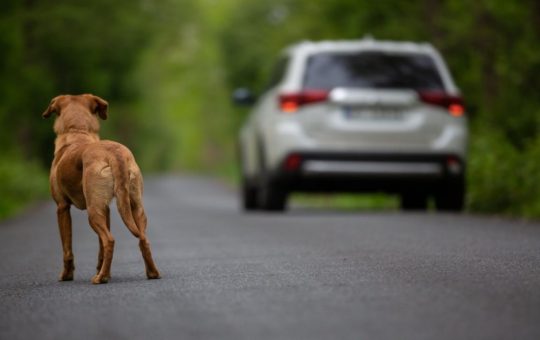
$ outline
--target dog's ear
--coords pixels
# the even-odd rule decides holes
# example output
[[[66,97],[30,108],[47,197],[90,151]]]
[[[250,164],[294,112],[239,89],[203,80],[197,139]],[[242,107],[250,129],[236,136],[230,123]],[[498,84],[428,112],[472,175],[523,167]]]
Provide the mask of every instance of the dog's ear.
[[[93,95],[91,95],[92,98],[95,103],[95,105],[93,109],[93,112],[97,114],[101,119],[106,120],[108,116],[108,102],[101,98],[97,96]]]
[[[48,107],[42,115],[43,118],[48,118],[54,113],[55,113],[59,114],[58,99],[58,97],[56,97],[52,99]]]

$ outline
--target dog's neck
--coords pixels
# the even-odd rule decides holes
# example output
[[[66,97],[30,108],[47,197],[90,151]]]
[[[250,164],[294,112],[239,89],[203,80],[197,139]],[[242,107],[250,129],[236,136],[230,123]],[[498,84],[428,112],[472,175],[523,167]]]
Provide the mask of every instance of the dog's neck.
[[[64,132],[57,134],[55,141],[55,153],[54,151],[55,158],[59,158],[66,149],[71,146],[79,146],[98,142],[100,139],[99,134],[81,129],[71,128]]]

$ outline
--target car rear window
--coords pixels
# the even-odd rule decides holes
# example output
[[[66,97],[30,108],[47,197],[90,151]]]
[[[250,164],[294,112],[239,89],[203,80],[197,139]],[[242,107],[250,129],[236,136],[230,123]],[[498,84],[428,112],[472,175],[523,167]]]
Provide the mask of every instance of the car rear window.
[[[417,53],[400,54],[375,51],[347,53],[322,53],[311,56],[308,60],[304,84],[304,88],[317,89],[332,89],[338,87],[387,89],[443,90],[444,86],[433,59],[429,55]]]

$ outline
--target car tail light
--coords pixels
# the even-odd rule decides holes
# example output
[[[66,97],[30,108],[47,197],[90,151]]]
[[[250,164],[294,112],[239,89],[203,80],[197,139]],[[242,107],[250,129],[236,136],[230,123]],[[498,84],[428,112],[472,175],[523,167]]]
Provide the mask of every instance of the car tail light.
[[[284,93],[279,96],[279,105],[282,112],[289,113],[293,113],[297,111],[303,105],[326,101],[328,97],[329,92],[325,90],[305,90],[300,92]]]
[[[462,171],[462,165],[460,161],[457,157],[451,156],[450,155],[447,159],[446,164],[447,162],[447,168],[449,172],[455,175],[460,174]]]
[[[285,160],[284,165],[285,170],[290,172],[298,170],[300,167],[302,162],[302,158],[300,155],[296,154],[289,154]]]
[[[462,117],[465,113],[465,106],[462,97],[449,95],[443,92],[419,92],[419,97],[421,101],[426,103],[443,107],[447,109],[450,114],[455,117]]]

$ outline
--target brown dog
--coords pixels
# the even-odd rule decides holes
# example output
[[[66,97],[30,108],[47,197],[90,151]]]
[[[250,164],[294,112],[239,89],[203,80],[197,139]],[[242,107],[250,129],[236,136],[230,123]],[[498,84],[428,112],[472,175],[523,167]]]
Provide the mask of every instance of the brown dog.
[[[110,230],[110,214],[109,205],[112,199],[116,196],[118,210],[123,221],[134,236],[139,238],[139,244],[145,264],[147,277],[153,280],[161,277],[154,263],[146,233],[147,220],[142,202],[143,180],[139,169],[131,152],[124,145],[111,141],[101,141],[98,134],[100,126],[98,116],[103,120],[107,119],[108,104],[105,100],[90,94],[81,95],[62,95],[54,98],[42,117],[47,118],[56,113],[54,128],[56,134],[54,158],[50,175],[50,184],[52,196],[57,205],[57,215],[63,249],[64,268],[60,277],[61,281],[73,280],[74,260],[72,249],[72,226],[70,208],[72,204],[82,210],[87,209],[90,225],[98,235],[100,244],[97,268],[97,273],[92,280],[93,284],[107,283],[110,277],[110,270],[114,246],[114,240]]]

